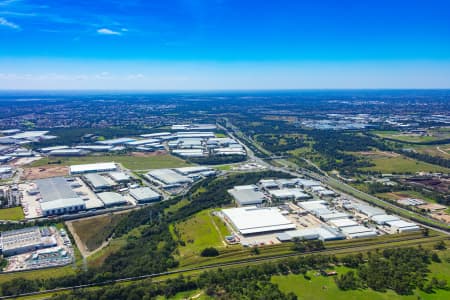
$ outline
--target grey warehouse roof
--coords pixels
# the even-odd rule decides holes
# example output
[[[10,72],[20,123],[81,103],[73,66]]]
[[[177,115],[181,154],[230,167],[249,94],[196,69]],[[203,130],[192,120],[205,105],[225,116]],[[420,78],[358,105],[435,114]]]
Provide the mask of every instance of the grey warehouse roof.
[[[130,191],[130,195],[138,201],[149,201],[158,199],[162,196],[148,187],[139,187],[141,188],[131,189]]]
[[[245,205],[258,204],[262,203],[265,197],[263,193],[259,191],[256,191],[252,189],[232,189],[228,191],[235,199],[238,203],[240,205]]]
[[[94,188],[108,187],[112,186],[111,185],[105,178],[100,175],[94,173],[92,174],[88,174],[84,175],[84,176]]]
[[[191,179],[176,172],[170,169],[157,169],[159,170],[154,170],[147,173],[147,175],[152,177],[165,184],[170,185],[172,184],[189,183],[193,181]]]
[[[117,193],[113,192],[105,192],[101,193],[98,193],[97,195],[100,200],[106,205],[108,206],[111,205],[116,205],[123,204],[127,203],[127,202],[123,196]]]
[[[35,181],[41,194],[42,200],[41,202],[48,202],[63,199],[78,198],[77,194],[73,191],[68,182],[62,177],[53,177],[55,178],[40,179]]]

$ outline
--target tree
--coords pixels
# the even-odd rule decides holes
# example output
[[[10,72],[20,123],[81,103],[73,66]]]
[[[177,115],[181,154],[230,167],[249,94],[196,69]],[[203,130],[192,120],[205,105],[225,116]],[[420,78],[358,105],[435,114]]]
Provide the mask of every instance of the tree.
[[[203,249],[201,253],[201,256],[204,257],[214,257],[219,255],[219,251],[216,248],[212,247],[208,247],[204,249]]]

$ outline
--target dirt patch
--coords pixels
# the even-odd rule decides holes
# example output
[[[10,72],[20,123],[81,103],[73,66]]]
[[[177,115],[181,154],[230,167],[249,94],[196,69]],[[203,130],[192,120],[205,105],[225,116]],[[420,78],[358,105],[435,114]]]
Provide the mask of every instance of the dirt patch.
[[[39,167],[25,168],[22,175],[22,179],[25,180],[30,180],[46,178],[52,177],[63,176],[67,176],[69,173],[69,167],[65,166],[41,166],[43,167]]]
[[[388,157],[399,157],[400,155],[396,153],[392,152],[382,151],[361,151],[356,153],[359,153],[357,154],[368,156]]]
[[[435,211],[447,209],[447,207],[443,205],[431,203],[427,204],[426,204],[418,206],[418,208],[433,211]]]
[[[432,217],[436,219],[444,222],[448,224],[450,224],[450,215],[445,213],[434,213],[430,215],[432,216]]]
[[[143,153],[145,152],[133,152],[132,151],[131,156],[138,157],[150,157],[166,155],[167,153],[167,151],[163,150],[159,150],[154,152],[149,152]]]

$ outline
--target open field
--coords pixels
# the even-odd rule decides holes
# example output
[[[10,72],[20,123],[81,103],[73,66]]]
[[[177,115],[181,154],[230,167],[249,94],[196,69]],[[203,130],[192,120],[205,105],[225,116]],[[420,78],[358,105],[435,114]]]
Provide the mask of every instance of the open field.
[[[443,167],[419,161],[409,158],[402,156],[390,157],[392,156],[378,156],[380,155],[372,156],[371,155],[367,156],[365,155],[375,166],[361,169],[364,170],[377,171],[383,173],[405,173],[428,172],[443,172],[447,173],[450,172],[450,169]]]
[[[448,299],[450,296],[450,291],[446,290],[438,290],[433,294],[428,294],[417,289],[413,295],[404,296],[396,294],[392,289],[385,292],[378,292],[371,289],[343,291],[338,288],[334,281],[334,276],[326,277],[318,275],[316,271],[310,271],[306,274],[312,279],[308,280],[302,275],[273,276],[271,281],[279,286],[280,290],[286,293],[292,292],[297,295],[299,300],[304,299],[357,300],[361,299],[380,300],[394,299],[403,300],[430,299]],[[433,263],[429,269],[439,272],[445,272],[444,274],[450,274],[450,265],[447,263]],[[339,274],[345,273],[351,269],[344,267],[337,267],[336,270]]]
[[[19,206],[17,207],[0,209],[0,220],[9,220],[14,221],[23,220],[24,218],[24,214],[22,209],[23,208]]]
[[[76,269],[71,265],[61,267],[53,268],[37,270],[12,273],[0,274],[0,284],[13,279],[18,278],[22,278],[31,280],[34,279],[46,279],[59,277],[76,274]]]
[[[450,134],[448,132],[436,130],[430,130],[427,135],[421,136],[423,135],[408,133],[403,133],[399,131],[373,131],[373,133],[382,138],[386,138],[402,142],[411,143],[424,143],[436,141],[443,140],[450,138]]]
[[[404,191],[395,192],[381,193],[377,194],[374,196],[391,200],[396,200],[404,198],[415,198],[420,199],[426,201],[430,203],[436,203],[436,201],[429,197],[427,197],[418,192],[411,190],[408,190]]]
[[[171,229],[174,234],[176,228],[177,232],[178,230],[179,239],[185,243],[185,246],[179,246],[178,250],[179,252],[178,258],[181,265],[192,263],[193,261],[202,260],[200,253],[204,248],[211,247],[215,247],[220,250],[231,246],[227,246],[223,240],[224,236],[230,234],[224,223],[220,221],[220,219],[211,215],[211,210],[203,210],[187,220],[175,225]]]
[[[140,170],[164,168],[171,168],[188,166],[190,164],[183,160],[168,154],[161,154],[163,155],[145,156],[119,155],[95,155],[80,157],[53,157],[43,158],[32,163],[30,167],[36,167],[47,166],[51,162],[59,162],[59,165],[67,166],[70,165],[105,162],[109,162],[113,161],[121,164],[126,168],[133,170]]]
[[[46,178],[60,176],[67,176],[69,173],[69,167],[65,166],[44,165],[39,167],[24,168],[23,174],[21,179],[26,180],[30,180]]]
[[[408,145],[407,149],[408,148],[411,148],[416,151],[423,154],[428,154],[428,155],[440,157],[450,159],[450,144],[443,144],[439,145]]]
[[[82,219],[80,220],[70,221],[76,234],[80,239],[84,246],[86,250],[90,252],[93,251],[102,245],[107,239],[111,233],[116,224],[127,215],[124,212],[123,214],[113,214],[103,215]]]

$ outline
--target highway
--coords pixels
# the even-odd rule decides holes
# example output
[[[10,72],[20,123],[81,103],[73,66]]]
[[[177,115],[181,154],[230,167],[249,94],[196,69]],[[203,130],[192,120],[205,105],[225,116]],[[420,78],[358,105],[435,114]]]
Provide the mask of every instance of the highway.
[[[246,150],[250,160],[254,161],[275,171],[284,172],[296,177],[305,175],[341,191],[342,192],[347,193],[338,186],[343,186],[357,194],[363,195],[368,198],[373,200],[374,202],[378,201],[382,203],[387,207],[392,207],[402,212],[406,215],[416,215],[420,217],[426,218],[433,222],[439,222],[427,216],[420,215],[407,209],[400,207],[382,199],[380,199],[357,189],[339,180],[329,176],[326,172],[320,169],[317,165],[306,159],[303,160],[325,175],[319,174],[306,169],[301,169],[301,173],[290,170],[286,167],[277,167],[270,164],[255,155],[253,151],[242,142],[241,142],[239,138],[235,136],[226,128],[221,126],[221,128],[240,143]],[[449,230],[445,230],[435,226],[425,223],[419,219],[414,219],[415,222],[420,223],[423,227],[441,232],[447,235],[450,235]],[[237,132],[236,127],[229,122],[228,122],[233,131]],[[250,143],[256,143],[252,140],[245,139]],[[240,138],[245,138],[241,132]],[[365,201],[367,200],[361,199],[359,200],[367,202]],[[443,225],[447,224],[442,223]]]

